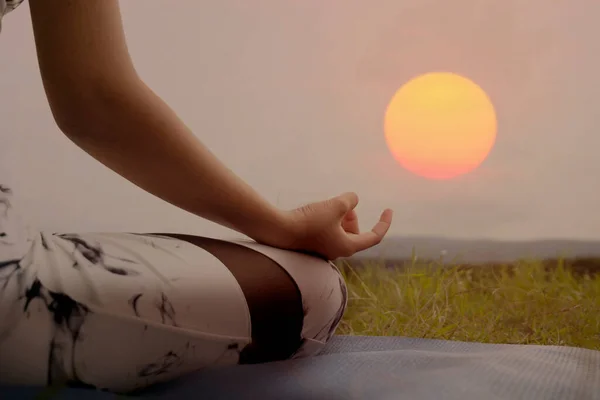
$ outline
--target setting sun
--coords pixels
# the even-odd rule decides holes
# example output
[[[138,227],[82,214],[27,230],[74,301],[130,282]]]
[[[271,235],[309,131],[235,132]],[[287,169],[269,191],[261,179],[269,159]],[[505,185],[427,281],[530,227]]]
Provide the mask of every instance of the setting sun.
[[[479,166],[488,155],[495,141],[497,129],[497,122],[494,107],[486,93],[477,85],[464,77],[450,73],[429,73],[413,79],[400,88],[393,97],[386,110],[384,124],[385,135],[388,147],[395,158],[404,168],[422,177],[433,179],[449,179],[470,172]]]

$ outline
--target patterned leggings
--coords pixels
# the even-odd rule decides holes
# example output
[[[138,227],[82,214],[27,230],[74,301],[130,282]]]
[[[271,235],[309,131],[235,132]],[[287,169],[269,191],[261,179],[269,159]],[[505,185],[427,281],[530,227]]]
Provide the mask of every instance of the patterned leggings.
[[[347,302],[346,287],[340,274],[333,264],[318,258],[247,242],[231,242],[186,235],[112,233],[62,234],[27,231],[12,206],[10,189],[0,185],[0,384],[59,384],[82,385],[119,392],[128,392],[211,366],[256,363],[315,355],[333,334],[342,317]]]

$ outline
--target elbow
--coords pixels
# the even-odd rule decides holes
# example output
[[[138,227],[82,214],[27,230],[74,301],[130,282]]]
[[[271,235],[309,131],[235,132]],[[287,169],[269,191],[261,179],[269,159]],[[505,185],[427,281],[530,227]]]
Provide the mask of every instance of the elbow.
[[[75,89],[63,89],[53,92],[47,91],[50,108],[55,122],[60,130],[71,139],[84,138],[96,135],[97,132],[106,132],[106,126],[116,115],[121,107],[121,103],[130,96],[134,86],[130,81],[128,84],[106,83],[81,85]]]
[[[79,111],[80,103],[73,102],[72,104],[69,103],[58,106],[54,103],[54,105],[51,101],[50,106],[53,118],[57,126],[66,136],[71,138],[79,133],[85,132],[81,122],[84,118]]]
[[[100,95],[94,91],[78,91],[75,93],[68,91],[64,91],[57,96],[48,96],[50,108],[55,122],[58,128],[68,137],[72,139],[82,136],[90,135],[93,128],[97,123],[101,112],[100,108],[105,107],[102,103]]]

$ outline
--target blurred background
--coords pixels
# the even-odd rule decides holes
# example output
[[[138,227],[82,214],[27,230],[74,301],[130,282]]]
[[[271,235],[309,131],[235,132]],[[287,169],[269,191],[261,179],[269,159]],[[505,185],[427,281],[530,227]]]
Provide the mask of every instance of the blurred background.
[[[130,50],[141,76],[224,162],[271,201],[282,207],[293,207],[348,191],[355,191],[362,197],[358,211],[364,229],[375,222],[383,208],[392,207],[396,214],[389,238],[411,236],[517,240],[550,238],[594,240],[600,238],[598,136],[600,72],[599,2],[496,1],[446,0],[297,1],[259,0],[196,1],[128,0],[121,3]],[[102,166],[66,139],[55,126],[46,101],[37,65],[27,4],[5,18],[0,46],[1,169],[33,223],[48,231],[174,231],[221,237],[237,235],[158,200]],[[484,165],[470,174],[447,181],[426,180],[403,170],[387,149],[382,128],[386,106],[397,89],[414,76],[441,69],[471,78],[487,92],[496,108],[498,127],[496,143]]]

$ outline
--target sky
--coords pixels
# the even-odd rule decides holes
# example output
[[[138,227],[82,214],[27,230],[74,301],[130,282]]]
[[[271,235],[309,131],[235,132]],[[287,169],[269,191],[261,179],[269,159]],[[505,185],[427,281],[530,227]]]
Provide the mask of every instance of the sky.
[[[387,206],[396,212],[390,234],[505,239],[562,238],[600,239],[599,134],[600,36],[600,1],[550,2],[539,0],[412,0],[315,0],[293,1],[269,0],[179,0],[176,7],[164,0],[123,0],[122,11],[130,50],[140,75],[178,114],[219,158],[272,202],[287,209],[348,191],[357,191],[361,200],[358,211],[362,227],[369,228]],[[174,231],[221,237],[236,235],[156,199],[99,164],[65,138],[54,124],[44,94],[37,65],[28,7],[24,5],[5,18],[0,44],[1,179],[11,182],[30,221],[46,231]],[[475,172],[449,181],[433,181],[418,177],[401,168],[387,149],[383,129],[384,110],[394,93],[411,78],[432,71],[455,72],[471,79],[485,90],[495,106],[498,120],[497,140],[487,160]]]

